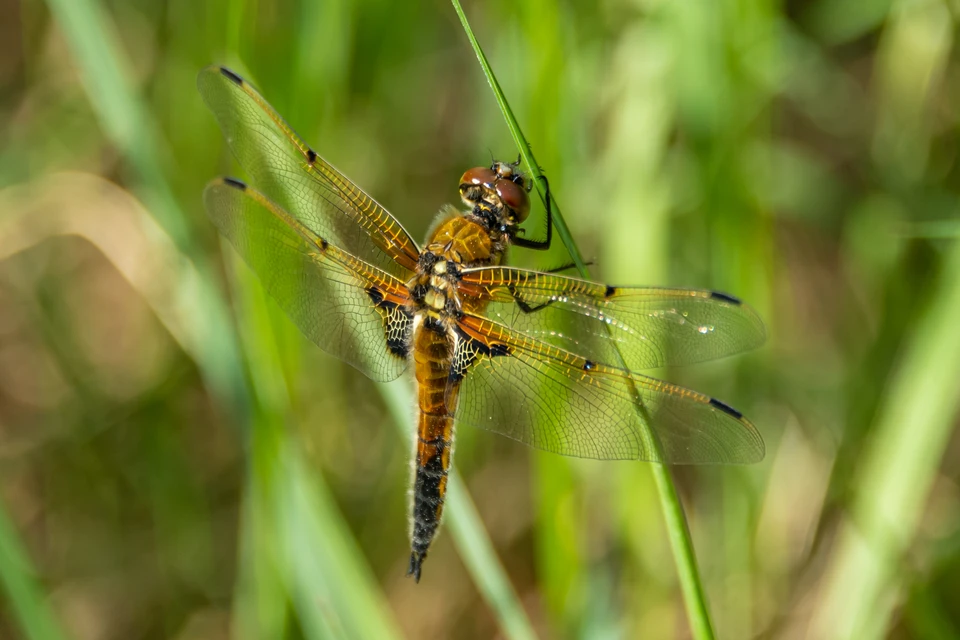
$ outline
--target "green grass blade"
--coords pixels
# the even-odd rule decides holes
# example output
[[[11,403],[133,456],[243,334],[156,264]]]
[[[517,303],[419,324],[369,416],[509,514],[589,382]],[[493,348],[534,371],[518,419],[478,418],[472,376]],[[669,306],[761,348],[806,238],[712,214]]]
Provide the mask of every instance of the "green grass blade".
[[[270,535],[269,551],[279,576],[307,637],[396,637],[397,631],[371,575],[331,500],[307,473],[298,451],[286,441],[289,401],[287,390],[270,381],[282,379],[276,346],[262,324],[246,338],[246,351],[259,375],[254,377],[253,391],[258,407],[250,406],[237,337],[233,331],[225,302],[213,284],[212,271],[189,230],[186,214],[179,206],[165,178],[161,139],[145,105],[137,98],[125,72],[125,55],[114,40],[108,19],[95,0],[49,0],[50,10],[64,31],[78,65],[90,101],[104,131],[129,162],[148,208],[173,239],[184,260],[197,264],[195,279],[177,282],[172,288],[187,298],[181,306],[185,320],[182,325],[191,329],[191,355],[196,359],[206,381],[223,406],[236,410],[241,424],[252,422],[259,443],[249,470],[254,474],[251,483],[267,506],[258,513],[267,514]],[[263,302],[250,304],[256,310],[262,309]]]
[[[185,258],[195,264],[199,278],[178,283],[176,290],[184,297],[183,308],[197,332],[196,349],[197,362],[206,382],[226,407],[240,414],[244,412],[246,396],[238,347],[232,332],[223,329],[230,324],[226,303],[214,286],[206,260],[194,245],[186,215],[178,204],[164,176],[160,140],[155,124],[148,116],[149,111],[137,97],[125,71],[126,56],[119,47],[108,20],[96,0],[47,0],[50,11],[63,31],[80,71],[85,90],[104,132],[123,154],[136,173],[141,195],[151,214],[165,229]]]
[[[266,555],[265,563],[272,566],[287,592],[301,628],[308,638],[391,638],[399,636],[394,620],[373,575],[321,475],[309,473],[302,453],[289,427],[293,419],[282,354],[277,343],[281,331],[295,331],[282,313],[267,297],[255,275],[234,255],[231,260],[239,305],[241,339],[250,360],[256,404],[255,416],[252,422],[248,489],[252,495],[245,496],[255,520],[249,525],[265,534],[253,553]]]
[[[824,638],[881,638],[889,635],[900,593],[911,583],[901,566],[905,560],[912,561],[916,538],[928,535],[923,529],[924,511],[940,471],[941,462],[953,432],[960,403],[960,335],[955,328],[960,309],[960,246],[955,241],[944,259],[940,279],[932,280],[912,321],[897,366],[893,367],[880,397],[868,444],[859,454],[858,474],[851,480],[849,518],[840,531],[815,619],[815,633]],[[901,3],[892,7],[877,57],[877,124],[874,133],[875,157],[880,172],[901,189],[925,187],[923,172],[930,144],[930,113],[935,112],[946,70],[955,48],[949,8],[938,2]]]
[[[914,329],[900,366],[889,385],[881,412],[877,419],[872,446],[864,452],[863,470],[851,494],[856,497],[851,505],[852,520],[842,530],[818,620],[821,637],[846,638],[885,638],[894,600],[887,596],[901,584],[900,559],[909,550],[960,407],[960,334],[955,327],[960,311],[960,246],[955,246],[943,270],[944,276],[932,298],[933,304]]]
[[[64,636],[54,613],[49,607],[41,587],[4,506],[0,503],[0,584],[6,594],[11,612],[15,616],[24,637],[30,640],[63,640]]]
[[[681,503],[669,471],[664,465],[652,464],[651,469],[654,475],[686,605],[689,619],[694,636],[700,639],[709,639],[714,637],[712,625],[689,531]],[[508,127],[519,149],[524,162],[543,197],[542,173],[496,78],[494,73],[473,32],[458,0],[451,0],[501,110]],[[553,223],[557,233],[581,275],[585,278],[589,278],[588,270],[563,218],[556,200],[551,196]],[[637,407],[648,424],[649,417],[643,407]]]
[[[520,152],[529,175],[533,176],[535,183],[542,200],[546,195],[542,179],[543,173],[533,155],[532,149],[526,140],[495,76],[473,32],[458,0],[451,1],[459,17],[465,32],[473,48],[487,80],[501,109],[508,127]],[[580,252],[574,241],[556,200],[551,195],[550,200],[554,228],[582,277],[588,277],[586,265]]]

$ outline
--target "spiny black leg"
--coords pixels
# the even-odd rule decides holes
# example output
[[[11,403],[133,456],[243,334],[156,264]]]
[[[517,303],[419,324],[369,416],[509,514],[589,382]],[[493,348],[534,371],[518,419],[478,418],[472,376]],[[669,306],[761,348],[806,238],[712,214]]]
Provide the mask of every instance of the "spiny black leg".
[[[546,239],[542,241],[528,239],[516,237],[512,240],[515,246],[538,250],[546,250],[550,248],[552,237],[552,217],[551,194],[548,180],[545,175],[541,175],[537,178],[543,180],[545,187],[545,196],[544,198],[546,210],[546,220],[547,224],[546,235]]]
[[[535,306],[531,306],[520,297],[513,285],[509,285],[508,289],[513,297],[518,307],[525,313],[532,313],[550,305],[553,301],[552,299],[542,304]]]

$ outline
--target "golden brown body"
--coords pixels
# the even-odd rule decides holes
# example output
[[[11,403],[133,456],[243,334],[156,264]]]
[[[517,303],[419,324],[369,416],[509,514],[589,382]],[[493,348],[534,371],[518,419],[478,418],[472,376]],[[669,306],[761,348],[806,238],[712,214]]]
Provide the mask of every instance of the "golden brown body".
[[[424,252],[432,256],[422,261],[417,275],[409,284],[413,297],[422,299],[421,306],[415,310],[412,356],[417,386],[418,410],[413,509],[412,553],[409,570],[418,580],[422,562],[439,526],[442,515],[453,448],[453,424],[461,383],[455,372],[454,356],[459,338],[456,330],[458,313],[467,310],[471,313],[480,312],[486,305],[486,301],[458,294],[456,274],[459,268],[499,264],[506,245],[468,213],[443,220],[431,234]],[[414,293],[421,286],[419,297]]]

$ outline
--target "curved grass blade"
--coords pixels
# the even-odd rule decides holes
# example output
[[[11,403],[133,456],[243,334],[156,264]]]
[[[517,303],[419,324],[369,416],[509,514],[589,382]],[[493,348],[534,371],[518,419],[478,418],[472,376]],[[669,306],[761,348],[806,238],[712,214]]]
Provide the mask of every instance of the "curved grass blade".
[[[190,331],[187,343],[198,347],[189,354],[194,357],[213,395],[233,414],[234,422],[244,426],[241,434],[276,439],[283,435],[289,414],[287,390],[278,388],[261,375],[248,387],[243,375],[244,362],[271,361],[279,357],[275,343],[255,330],[244,344],[246,358],[241,357],[240,342],[229,319],[231,313],[215,285],[208,259],[190,233],[185,214],[165,178],[161,139],[147,105],[138,99],[124,71],[128,63],[117,42],[106,14],[96,0],[47,0],[51,11],[65,35],[80,71],[89,98],[108,138],[120,149],[134,173],[151,215],[163,225],[185,262],[196,265],[196,279],[171,283],[168,289],[187,292],[191,302],[181,306],[189,321],[182,324]],[[275,489],[286,501],[273,501],[283,518],[274,517],[276,537],[271,549],[284,555],[276,560],[307,638],[330,637],[329,630],[346,629],[352,637],[395,637],[397,632],[379,591],[336,513],[326,507],[321,495],[303,490],[307,481],[289,452],[278,450],[266,465],[249,465],[252,486]],[[316,540],[332,540],[328,548],[316,549]],[[287,471],[275,478],[270,472],[277,468]],[[317,607],[317,593],[328,606]],[[251,394],[259,399],[259,405],[250,401]]]
[[[690,535],[681,503],[669,471],[665,466],[652,463],[651,467],[657,487],[693,634],[697,639],[712,639],[714,635],[713,629]],[[451,0],[496,99],[529,173],[534,176],[540,196],[544,197],[541,171],[495,76],[473,32],[458,0]],[[551,210],[555,229],[582,277],[589,279],[589,274],[582,257],[562,216],[556,201],[551,195]],[[637,407],[645,421],[649,424],[649,417],[643,407]]]
[[[504,116],[507,125],[519,150],[529,175],[533,176],[540,197],[546,205],[543,179],[544,175],[533,155],[532,149],[525,138],[496,78],[473,32],[458,0],[451,0],[464,29]],[[554,228],[580,274],[585,278],[589,277],[585,262],[575,243],[563,217],[556,199],[550,196],[552,216]]]

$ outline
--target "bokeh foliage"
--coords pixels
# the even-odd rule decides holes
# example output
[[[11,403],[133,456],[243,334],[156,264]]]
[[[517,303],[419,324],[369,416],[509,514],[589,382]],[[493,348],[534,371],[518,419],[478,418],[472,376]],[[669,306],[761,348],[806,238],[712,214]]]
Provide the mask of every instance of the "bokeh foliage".
[[[689,634],[656,495],[647,465],[565,460],[467,429],[458,434],[456,469],[486,532],[458,515],[435,545],[419,586],[405,578],[410,414],[402,381],[383,390],[308,344],[260,290],[257,281],[218,238],[201,210],[200,192],[211,176],[238,171],[193,86],[197,70],[214,61],[246,75],[316,149],[384,203],[419,238],[442,203],[456,199],[456,178],[467,168],[516,151],[453,12],[444,2],[0,0],[0,538],[0,638],[522,637],[529,624],[542,637],[685,637]],[[956,248],[959,69],[953,47],[958,6],[945,0],[637,2],[533,2],[467,3],[467,12],[594,274],[609,282],[711,287],[737,294],[758,308],[769,324],[769,345],[742,358],[658,373],[726,400],[752,418],[766,438],[768,458],[752,467],[675,469],[719,637],[952,637],[960,633],[958,441],[954,434],[960,375],[960,251]],[[559,246],[547,256],[514,251],[516,264],[552,267],[567,261]],[[477,566],[487,533],[499,558]]]

